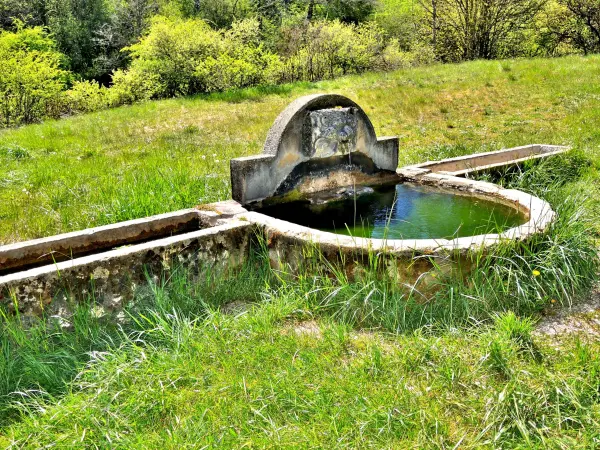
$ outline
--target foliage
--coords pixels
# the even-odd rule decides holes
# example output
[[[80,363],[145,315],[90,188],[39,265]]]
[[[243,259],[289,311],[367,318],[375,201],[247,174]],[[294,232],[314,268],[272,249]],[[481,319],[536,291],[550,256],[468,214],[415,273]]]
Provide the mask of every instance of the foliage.
[[[241,88],[263,84],[275,83],[278,79],[278,74],[281,64],[278,56],[265,50],[261,42],[259,22],[253,19],[233,23],[232,29],[223,34],[220,47],[217,54],[209,56],[197,65],[196,74],[205,92],[222,91]]]
[[[204,21],[196,19],[176,20],[164,18],[154,18],[147,36],[138,43],[128,48],[133,59],[130,70],[135,72],[138,77],[148,77],[156,80],[155,96],[168,97],[244,87],[271,81],[276,70],[278,58],[264,49],[257,37],[259,22],[250,20],[238,23],[229,31],[225,33],[211,29]],[[119,89],[119,78],[114,84]]]
[[[92,58],[93,76],[99,81],[105,84],[113,80],[115,71],[128,67],[129,61],[128,54],[121,49],[135,43],[146,31],[150,22],[150,18],[158,12],[158,5],[156,0],[128,0],[124,1],[115,1],[108,13],[107,20],[102,24],[93,33],[96,46],[95,52]]]
[[[379,57],[374,64],[374,68],[381,70],[394,70],[426,65],[434,62],[436,57],[434,50],[430,45],[413,45],[410,51],[403,50],[399,42],[395,39],[390,39]]]
[[[588,51],[598,51],[600,48],[600,3],[594,0],[561,0],[566,7],[575,17],[579,25],[587,31],[587,43],[584,39],[580,41],[580,45],[586,54]]]
[[[157,95],[159,91],[160,75],[156,73],[150,73],[133,68],[126,70],[118,70],[113,73],[113,84],[110,89],[109,96],[113,105],[122,105],[151,99]]]
[[[427,29],[427,23],[425,14],[425,10],[417,1],[401,0],[386,0],[378,3],[373,15],[373,21],[384,30],[387,36],[397,40],[400,47],[403,51],[409,51],[412,47],[430,43],[430,30]]]
[[[236,20],[247,18],[253,10],[251,0],[194,0],[190,1],[182,0],[178,0],[173,3],[178,7],[181,17],[186,18],[195,18],[203,20],[207,23],[214,29],[222,29],[230,27]],[[276,0],[270,3],[278,3]]]
[[[281,52],[284,56],[282,78],[286,82],[303,80],[312,81],[339,76],[350,73],[359,73],[369,70],[373,70],[379,64],[383,65],[381,59],[386,46],[382,30],[374,24],[362,25],[345,24],[337,20],[313,22],[303,26],[293,25],[284,31],[284,37],[281,44]]]
[[[70,112],[83,113],[104,109],[110,106],[109,89],[106,88],[93,81],[76,81],[69,90],[65,92],[66,100],[66,104],[70,110]]]
[[[5,126],[29,123],[39,120],[52,113],[56,101],[65,84],[66,74],[61,68],[62,55],[56,50],[54,43],[41,27],[23,28],[20,24],[16,32],[0,32],[0,91],[0,123]]]
[[[93,105],[103,108],[149,99],[206,93],[285,82],[314,81],[373,70],[392,70],[426,64],[436,61],[451,62],[482,58],[489,59],[541,55],[558,56],[573,53],[590,53],[600,49],[599,14],[596,0],[331,0],[95,0],[83,2],[71,0],[0,0],[0,29],[15,31],[41,25],[54,42],[54,49],[62,53],[61,68],[70,70],[73,76],[65,77],[64,88],[71,88],[69,79],[92,80],[110,90],[98,89],[92,94],[94,84],[77,84],[65,95],[35,113],[36,119],[92,110]]]
[[[104,75],[95,65],[95,57],[101,53],[101,48],[95,34],[108,22],[108,11],[105,0],[88,0],[84,1],[72,0],[51,0],[48,16],[45,23],[51,31],[59,49],[68,56],[70,69],[85,77],[91,77]]]
[[[343,22],[358,24],[366,21],[374,11],[376,6],[376,0],[326,0],[321,3],[322,12],[323,16],[332,19],[337,19]]]
[[[421,4],[426,11],[428,16],[432,39],[432,44],[441,58],[447,61],[467,60],[480,58],[491,59],[506,56],[511,56],[513,45],[508,45],[516,33],[528,26],[544,4],[544,0],[421,0]]]

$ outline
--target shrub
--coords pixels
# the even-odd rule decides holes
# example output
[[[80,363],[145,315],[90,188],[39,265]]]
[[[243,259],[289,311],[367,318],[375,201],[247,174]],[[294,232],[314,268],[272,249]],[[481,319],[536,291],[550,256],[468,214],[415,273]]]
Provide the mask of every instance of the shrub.
[[[111,104],[109,93],[109,89],[100,85],[96,82],[92,81],[76,81],[70,90],[66,91],[65,95],[66,105],[70,112],[74,112],[83,113],[108,108]]]
[[[418,66],[432,63],[435,59],[435,54],[432,47],[424,45],[415,47],[410,51],[403,51],[396,39],[391,39],[377,60],[376,67],[379,70],[393,70]]]
[[[219,53],[214,56],[210,56],[198,64],[196,72],[202,86],[208,92],[247,87],[262,84],[275,82],[281,67],[281,62],[278,56],[267,51],[262,47],[258,20],[248,19],[243,21],[234,23],[232,29],[224,34],[220,44]]]
[[[133,58],[131,69],[124,73],[117,74],[114,81],[120,99],[128,98],[169,97],[251,86],[275,80],[279,61],[278,57],[265,50],[260,43],[258,20],[250,19],[235,23],[230,31],[214,31],[204,21],[196,19],[185,20],[157,17],[151,26],[148,34],[139,43],[127,48]],[[146,84],[141,80],[149,80]]]
[[[209,56],[218,54],[220,43],[220,33],[211,29],[203,20],[173,20],[162,17],[156,17],[150,27],[148,35],[141,39],[139,43],[127,48],[131,55],[132,59],[131,69],[135,71],[141,76],[154,76],[157,82],[155,94],[159,97],[168,97],[193,94],[201,91],[195,71],[197,66]]]
[[[148,100],[157,94],[159,88],[160,78],[158,74],[149,73],[134,69],[128,70],[117,70],[113,75],[113,85],[109,91],[111,104],[114,106],[131,103],[139,101]]]
[[[17,32],[0,32],[0,86],[0,123],[7,126],[36,122],[50,113],[63,88],[67,73],[59,68],[63,57],[56,49],[55,44],[42,27],[24,28],[21,23],[17,23]]]
[[[282,81],[290,82],[297,81],[313,81],[353,73],[359,73],[385,67],[386,41],[383,30],[374,23],[361,25],[345,24],[339,21],[321,21],[303,25],[295,25],[286,29],[283,34],[282,52],[285,56],[282,72],[280,77]],[[397,41],[389,41],[391,46],[397,45]],[[393,68],[398,66],[395,60]]]

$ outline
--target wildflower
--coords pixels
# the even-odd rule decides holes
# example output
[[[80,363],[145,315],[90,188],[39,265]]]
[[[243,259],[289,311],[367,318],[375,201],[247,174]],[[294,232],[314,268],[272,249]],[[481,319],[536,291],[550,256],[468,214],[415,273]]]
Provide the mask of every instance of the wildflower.
[[[541,275],[541,272],[537,270],[533,270],[532,273],[534,277],[537,277]]]
[[[551,303],[556,303],[556,300],[555,299],[551,299]]]

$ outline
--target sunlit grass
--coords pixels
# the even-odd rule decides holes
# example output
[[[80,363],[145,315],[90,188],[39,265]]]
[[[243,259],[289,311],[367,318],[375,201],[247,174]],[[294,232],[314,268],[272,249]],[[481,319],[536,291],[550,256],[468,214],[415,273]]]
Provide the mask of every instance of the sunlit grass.
[[[20,447],[122,447],[126,448],[237,447],[420,448],[549,446],[588,448],[598,444],[600,347],[597,341],[566,337],[559,344],[532,336],[533,320],[521,314],[530,311],[526,294],[515,291],[522,301],[508,311],[511,293],[504,293],[504,305],[486,297],[470,299],[476,304],[469,314],[461,314],[461,306],[452,313],[451,292],[456,287],[455,300],[478,292],[457,282],[443,286],[446,296],[436,296],[437,308],[422,301],[414,302],[372,263],[362,279],[349,281],[336,271],[279,273],[266,268],[260,253],[241,274],[223,278],[215,273],[194,283],[184,271],[164,282],[150,282],[119,327],[107,327],[84,306],[71,321],[73,330],[58,330],[51,319],[26,332],[15,323],[4,324],[9,335],[2,337],[8,385],[20,376],[20,389],[3,398],[4,418],[21,419],[5,429],[0,443]],[[527,271],[515,269],[514,276],[534,291],[544,292]],[[415,310],[404,322],[396,320],[403,307]],[[235,301],[243,307],[228,312],[225,303]],[[583,263],[571,258],[574,268]]]
[[[590,336],[571,336],[551,340],[532,333],[540,313],[587,294],[597,274],[597,238],[600,231],[600,105],[600,57],[466,63],[277,88],[259,88],[204,97],[154,102],[0,132],[0,241],[8,242],[137,217],[229,197],[228,158],[258,153],[272,121],[292,98],[308,93],[337,91],[356,100],[370,115],[380,135],[399,134],[401,141],[401,164],[529,143],[573,144],[576,152],[519,170],[487,175],[492,181],[534,193],[549,201],[560,216],[552,227],[532,240],[499,245],[491,254],[472,254],[468,276],[438,265],[412,286],[388,268],[384,255],[368,254],[366,270],[351,273],[312,254],[303,270],[282,272],[271,269],[261,248],[240,273],[205,272],[201,277],[182,270],[142,286],[120,321],[98,317],[92,303],[79,306],[71,318],[45,318],[24,330],[18,317],[2,317],[0,327],[0,443],[3,447],[200,448],[284,447],[303,448],[594,448],[600,446],[600,343]]]
[[[597,161],[600,143],[600,109],[598,105],[600,56],[556,59],[474,62],[457,65],[438,65],[385,74],[369,74],[316,83],[252,89],[198,97],[152,102],[0,132],[0,242],[12,242],[189,207],[199,203],[226,199],[230,196],[228,160],[234,157],[260,153],[269,127],[277,115],[294,97],[319,92],[337,92],[348,96],[359,103],[370,116],[379,135],[399,135],[401,144],[400,164],[538,142],[573,145]]]

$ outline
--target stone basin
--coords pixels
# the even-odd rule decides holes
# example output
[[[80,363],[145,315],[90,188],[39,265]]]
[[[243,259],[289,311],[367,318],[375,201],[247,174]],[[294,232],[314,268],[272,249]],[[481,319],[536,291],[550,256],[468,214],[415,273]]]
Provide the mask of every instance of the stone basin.
[[[296,100],[280,115],[271,129],[262,155],[231,160],[231,169],[233,197],[241,207],[236,216],[262,227],[265,232],[273,264],[296,263],[302,258],[298,254],[304,246],[317,246],[330,259],[359,260],[370,252],[379,252],[408,262],[425,255],[447,259],[472,250],[488,248],[504,239],[524,239],[547,228],[555,215],[548,203],[524,192],[502,188],[496,184],[460,177],[470,172],[465,170],[456,175],[447,169],[462,169],[467,165],[470,171],[477,171],[473,161],[480,161],[488,167],[491,160],[473,155],[461,165],[452,160],[435,162],[397,169],[399,146],[398,139],[393,137],[377,138],[370,120],[358,105],[345,97],[334,95],[314,95]],[[411,185],[418,189],[427,189],[476,202],[490,202],[513,212],[519,219],[506,226],[471,235],[414,237],[398,239],[391,236],[377,237],[348,233],[336,233],[319,228],[320,217],[310,210],[298,212],[307,216],[289,220],[281,220],[295,215],[274,214],[288,203],[291,208],[304,202],[319,202],[324,193],[349,191],[353,193],[389,183]],[[564,151],[565,147],[530,146],[529,150],[511,149],[501,152],[493,152],[494,167],[512,164],[515,156],[525,161],[527,152],[536,157],[543,153],[550,155]],[[449,220],[442,207],[436,220]]]
[[[471,251],[483,251],[506,239],[526,239],[545,230],[553,221],[555,214],[547,202],[526,193],[463,177],[471,173],[513,165],[529,159],[543,158],[566,151],[565,147],[534,145],[398,168],[399,142],[397,137],[378,138],[368,117],[356,103],[341,95],[314,95],[296,99],[280,114],[269,132],[262,155],[238,158],[231,161],[232,200],[215,203],[166,214],[0,247],[0,303],[25,315],[61,314],[93,291],[95,302],[106,311],[118,310],[149,277],[157,278],[182,265],[197,271],[206,266],[238,267],[246,261],[254,242],[263,242],[273,267],[298,268],[310,253],[331,262],[341,262],[350,274],[371,262],[374,254],[385,259],[385,268],[397,271],[410,286],[426,278],[432,267],[468,271]],[[417,212],[393,213],[401,220],[411,217],[423,227],[435,221],[451,223],[458,218],[445,205],[455,203],[470,212],[472,204],[486,205],[487,211],[496,207],[512,219],[499,226],[454,233],[429,230],[425,233],[341,233],[320,224],[319,209],[293,211],[296,205],[310,203],[317,206],[386,190],[396,188],[398,208],[416,208]],[[417,211],[424,199],[411,203],[412,190],[437,198],[438,206],[430,205],[427,214]],[[343,218],[354,213],[343,208],[354,208],[354,203],[342,203]],[[295,213],[287,216],[272,212],[284,207]],[[373,204],[384,203],[387,193],[380,198],[372,198]]]

